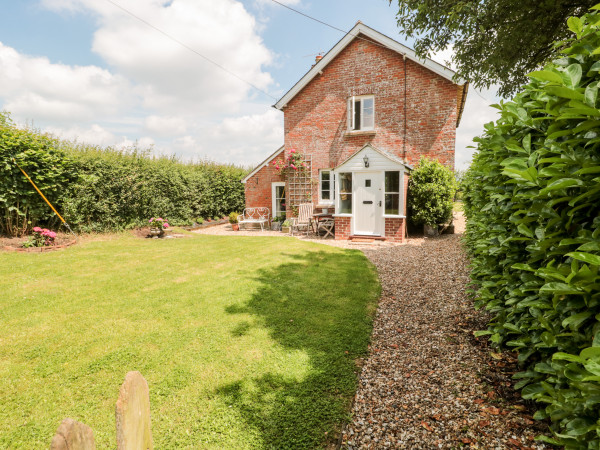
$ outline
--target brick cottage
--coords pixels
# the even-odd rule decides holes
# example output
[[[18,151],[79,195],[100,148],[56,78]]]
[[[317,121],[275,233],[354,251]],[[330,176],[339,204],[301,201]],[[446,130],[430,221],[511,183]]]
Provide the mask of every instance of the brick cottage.
[[[334,214],[336,239],[347,239],[357,236],[375,236],[396,241],[404,241],[406,226],[406,195],[410,170],[422,156],[436,160],[454,169],[455,135],[464,106],[468,83],[454,80],[453,71],[431,60],[418,58],[412,50],[359,22],[325,56],[316,58],[318,62],[273,106],[284,112],[284,144],[254,169],[244,180],[247,207],[269,207],[273,216],[292,216],[300,204],[313,202],[316,211],[327,211]],[[299,154],[306,168],[280,170],[292,154]]]

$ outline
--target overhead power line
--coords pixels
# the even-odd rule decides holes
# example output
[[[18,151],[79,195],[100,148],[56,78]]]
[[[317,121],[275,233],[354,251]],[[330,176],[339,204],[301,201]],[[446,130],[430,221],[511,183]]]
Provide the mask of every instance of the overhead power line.
[[[193,48],[150,23],[112,0],[105,0],[109,3],[120,9],[131,16],[173,41],[200,57],[241,81],[258,91],[275,100],[279,99],[272,95],[228,69],[202,54]]]
[[[316,22],[340,32],[345,35],[350,33],[349,32],[334,26],[321,20],[304,13],[291,7],[280,2],[276,0],[270,0],[273,2],[296,13]],[[371,39],[364,38],[358,35],[350,34],[352,36],[356,38],[387,49],[395,50],[384,44],[370,40]]]

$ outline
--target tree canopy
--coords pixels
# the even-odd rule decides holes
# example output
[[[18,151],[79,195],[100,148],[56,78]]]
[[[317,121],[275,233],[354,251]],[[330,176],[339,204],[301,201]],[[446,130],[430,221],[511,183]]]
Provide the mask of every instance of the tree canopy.
[[[582,15],[600,0],[540,0],[536,1],[506,0],[398,0],[397,22],[400,30],[408,36],[416,38],[415,49],[419,55],[426,56],[452,45],[455,52],[453,60],[457,67],[457,74],[478,88],[488,88],[493,85],[499,85],[499,94],[505,98],[513,94],[527,81],[526,74],[539,68],[561,49],[553,43],[569,38],[570,33],[566,23],[569,17]]]

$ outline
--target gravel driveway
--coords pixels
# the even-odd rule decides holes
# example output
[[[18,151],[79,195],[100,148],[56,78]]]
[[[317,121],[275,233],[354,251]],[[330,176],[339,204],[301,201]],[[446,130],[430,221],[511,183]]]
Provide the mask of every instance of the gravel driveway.
[[[342,438],[343,448],[476,448],[481,449],[548,448],[532,439],[547,430],[546,424],[532,420],[531,404],[522,400],[512,387],[511,374],[518,370],[511,354],[499,354],[490,349],[483,338],[475,339],[472,331],[485,328],[487,314],[473,310],[472,302],[465,296],[465,287],[468,282],[467,258],[461,247],[460,234],[428,239],[412,239],[402,246],[361,249],[377,268],[382,286],[382,293],[374,325],[369,355],[363,366],[353,408],[353,421],[345,427]],[[459,217],[457,231],[461,232],[465,225]]]

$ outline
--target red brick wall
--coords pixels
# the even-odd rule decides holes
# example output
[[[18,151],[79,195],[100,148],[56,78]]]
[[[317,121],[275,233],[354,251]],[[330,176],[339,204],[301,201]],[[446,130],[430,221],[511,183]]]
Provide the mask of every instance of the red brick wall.
[[[263,167],[250,178],[249,178],[245,184],[245,199],[246,207],[265,207],[269,208],[272,218],[272,183],[285,181],[277,172],[271,161],[267,167]],[[272,161],[281,162],[283,159],[283,155],[279,155]]]
[[[404,242],[405,230],[405,219],[401,218],[385,218],[385,236],[386,240],[394,241],[399,242]]]
[[[335,240],[347,240],[351,234],[351,217],[335,217]]]
[[[403,158],[403,148],[405,143],[406,161],[413,165],[417,163],[421,155],[438,160],[450,168],[454,168],[455,128],[457,116],[457,85],[416,63],[406,59],[406,134],[404,129],[405,91],[404,72],[405,62],[400,54],[363,39],[355,39],[332,61],[305,88],[294,97],[284,109],[285,148],[288,153],[292,148],[312,155],[313,176],[318,176],[318,169],[335,167],[369,142],[375,147]],[[347,100],[351,95],[375,95],[375,133],[347,134]]]

